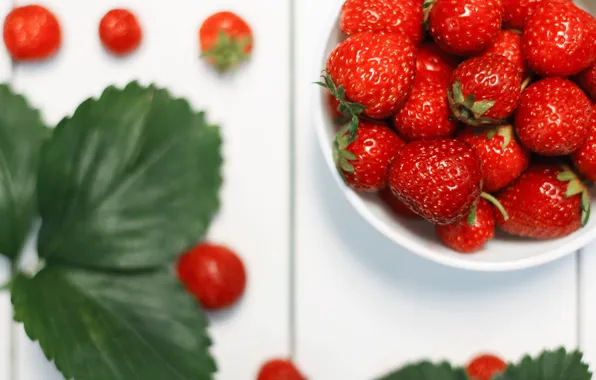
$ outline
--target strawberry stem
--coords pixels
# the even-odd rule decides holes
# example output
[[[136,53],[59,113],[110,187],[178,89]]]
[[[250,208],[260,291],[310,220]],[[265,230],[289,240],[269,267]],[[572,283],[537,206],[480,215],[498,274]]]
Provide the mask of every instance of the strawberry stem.
[[[474,204],[468,215],[468,217],[467,221],[470,227],[472,227],[475,225],[477,213],[477,204]]]
[[[500,202],[494,197],[491,194],[483,192],[482,191],[481,196],[482,198],[488,201],[496,207],[501,213],[505,221],[509,220],[509,216],[507,212]]]
[[[501,124],[503,121],[483,116],[497,103],[494,100],[483,100],[477,101],[475,94],[464,95],[462,85],[460,81],[456,80],[452,87],[453,88],[448,88],[448,101],[453,114],[457,119],[471,126],[480,126]]]

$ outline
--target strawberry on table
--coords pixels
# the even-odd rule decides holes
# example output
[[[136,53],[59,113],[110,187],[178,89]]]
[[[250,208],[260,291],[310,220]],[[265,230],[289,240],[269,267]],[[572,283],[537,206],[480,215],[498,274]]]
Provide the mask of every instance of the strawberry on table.
[[[107,50],[116,55],[125,55],[130,53],[137,49],[141,42],[142,38],[142,31],[136,16],[128,10],[124,9],[113,9],[106,13],[100,22],[99,31],[101,41],[103,45]]]
[[[418,140],[406,144],[395,158],[389,169],[389,185],[393,193],[412,210],[434,224],[450,224],[464,217],[470,210],[481,194],[481,170],[480,163],[473,150],[468,145],[461,141],[453,139],[437,139],[435,140]]]
[[[580,84],[585,91],[591,96],[593,100],[596,100],[596,65],[592,65],[591,67],[583,71],[578,75],[577,79]]]
[[[498,55],[487,55],[469,59],[458,66],[454,72],[449,90],[449,100],[452,111],[456,118],[469,125],[476,126],[499,124],[509,117],[517,106],[520,96],[522,81],[522,75],[518,67],[505,57]]]
[[[572,155],[572,159],[575,166],[582,175],[587,179],[593,182],[596,182],[596,102],[593,105],[593,112],[590,121],[588,137],[584,144],[576,151]]]
[[[483,354],[474,358],[466,367],[466,372],[471,380],[491,380],[496,374],[504,372],[508,365],[499,357],[491,354]]]
[[[522,42],[521,35],[511,30],[502,30],[499,35],[495,43],[483,53],[484,55],[493,54],[502,56],[506,58],[516,65],[520,69],[522,73],[526,73],[527,70],[524,57],[522,51]]]
[[[522,39],[523,52],[529,68],[541,76],[546,77],[566,77],[575,75],[592,65],[596,56],[596,24],[591,16],[570,2],[545,2],[540,4],[532,15],[528,18]]]
[[[515,138],[512,125],[502,125],[504,126],[493,127],[480,131],[475,128],[467,128],[458,135],[458,138],[467,143],[474,149],[481,163],[483,176],[483,190],[490,193],[500,190],[517,178],[528,168],[530,160],[530,154],[528,150],[518,144]]]
[[[535,153],[546,156],[561,156],[570,154],[579,149],[586,139],[589,131],[589,124],[592,113],[592,106],[586,94],[574,83],[566,79],[556,78],[547,78],[534,83],[523,92],[520,102],[515,114],[515,125],[517,134],[522,144]]]
[[[351,35],[367,31],[392,33],[399,32],[403,33],[406,37],[410,38],[414,44],[419,44],[423,36],[423,12],[421,0],[346,0],[342,8],[340,19],[340,28],[345,35]]]
[[[439,225],[435,226],[436,233],[439,239],[448,247],[460,253],[472,253],[480,249],[490,240],[494,237],[495,231],[495,219],[492,206],[486,199],[480,199],[476,208],[473,209],[476,214],[471,217],[474,221],[471,226],[467,218],[463,218],[453,223],[446,225]]]
[[[537,239],[552,239],[564,237],[574,232],[587,223],[590,210],[590,199],[588,191],[572,170],[552,164],[535,164],[522,174],[519,178],[496,196],[509,215],[509,219],[505,221],[500,214],[496,213],[497,226],[510,234]]]
[[[442,50],[439,46],[432,42],[427,42],[420,47],[417,54],[415,81],[415,85],[422,83],[438,84],[446,87],[450,81],[452,73],[457,67],[460,59]]]
[[[426,4],[430,7],[428,19],[430,27],[430,34],[441,48],[450,53],[462,56],[470,56],[477,55],[491,46],[496,40],[501,29],[503,10],[500,0],[426,0]]]
[[[286,359],[271,359],[262,365],[257,376],[257,380],[306,380],[306,377],[300,373],[300,372],[296,367],[290,360]]]
[[[55,54],[61,46],[62,38],[62,34],[60,25],[56,17],[51,11],[44,7],[39,5],[27,5],[14,8],[7,16],[4,21],[3,34],[4,41],[8,51],[13,59],[25,61],[41,60],[49,58]]]
[[[188,291],[196,297],[203,308],[211,310],[217,310],[227,308],[235,304],[243,294],[246,286],[246,272],[243,262],[237,254],[227,247],[219,244],[207,243],[200,243],[181,256],[177,264],[178,277]]]
[[[235,13],[227,11],[222,11],[209,16],[202,24],[199,31],[199,38],[202,57],[206,59],[208,63],[212,65],[221,71],[229,70],[234,68],[242,62],[248,59],[252,53],[254,41],[252,29],[246,21]]]
[[[416,63],[415,46],[402,33],[386,34],[365,32],[351,36],[337,46],[327,60],[327,76],[322,84],[329,89],[341,101],[346,101],[358,104],[363,107],[365,115],[372,118],[381,119],[389,117],[399,109],[407,99],[414,79]]]
[[[394,213],[403,217],[410,218],[419,218],[419,216],[414,212],[405,204],[397,197],[395,196],[389,187],[387,187],[379,193],[381,200],[390,207],[390,208]]]
[[[358,191],[372,192],[384,189],[387,185],[387,172],[390,164],[404,144],[403,140],[384,123],[363,122],[362,120],[354,138],[349,133],[348,127],[343,128],[339,133],[334,143],[334,159],[339,170],[348,186]]]
[[[430,139],[453,136],[457,129],[458,123],[451,118],[451,113],[447,96],[447,89],[440,84],[420,83],[417,82],[413,89],[409,98],[403,107],[393,116],[393,123],[399,135],[407,141],[423,139]]]

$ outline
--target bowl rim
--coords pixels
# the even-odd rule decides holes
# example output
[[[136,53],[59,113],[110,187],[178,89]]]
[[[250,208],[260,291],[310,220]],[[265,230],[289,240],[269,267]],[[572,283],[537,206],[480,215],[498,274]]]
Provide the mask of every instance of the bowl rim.
[[[367,206],[357,193],[346,186],[343,180],[337,171],[333,161],[331,145],[326,134],[326,116],[322,106],[324,100],[322,96],[323,92],[321,87],[315,85],[311,90],[313,92],[310,101],[311,113],[316,131],[319,148],[322,149],[325,161],[337,185],[350,203],[363,218],[379,232],[394,243],[412,253],[426,259],[449,267],[480,272],[506,272],[532,268],[555,261],[578,251],[595,239],[596,234],[584,234],[566,244],[533,256],[517,260],[500,262],[489,262],[469,260],[463,253],[460,257],[449,256],[434,252],[412,240],[399,235],[388,225],[379,219]],[[337,23],[344,0],[337,0],[337,4],[333,8],[325,22],[321,25],[319,34],[325,36],[316,51],[312,72],[313,78],[320,78],[322,70],[321,65],[325,60],[325,53],[333,27]]]

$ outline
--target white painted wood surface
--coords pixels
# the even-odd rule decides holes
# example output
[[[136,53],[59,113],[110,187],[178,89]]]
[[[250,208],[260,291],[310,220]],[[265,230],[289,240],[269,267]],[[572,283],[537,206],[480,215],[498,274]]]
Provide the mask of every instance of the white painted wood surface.
[[[176,0],[46,0],[42,2],[58,14],[64,29],[65,42],[59,55],[49,63],[17,65],[11,79],[15,87],[26,94],[50,124],[71,113],[84,98],[98,95],[106,85],[137,79],[169,87],[176,95],[188,97],[196,108],[206,109],[210,120],[221,124],[224,132],[226,163],[222,210],[211,231],[210,238],[232,245],[245,259],[250,273],[247,297],[232,311],[212,317],[211,333],[215,341],[214,353],[221,367],[217,380],[253,380],[260,363],[270,357],[293,355],[310,379],[367,380],[407,361],[425,357],[463,362],[479,351],[491,351],[513,360],[525,353],[558,346],[575,347],[579,339],[588,359],[596,364],[596,312],[596,268],[595,245],[586,249],[578,262],[576,255],[533,270],[496,274],[464,272],[427,262],[399,249],[365,223],[348,204],[324,164],[312,126],[310,96],[316,76],[313,65],[316,50],[324,38],[324,21],[341,0],[295,0],[293,16],[295,25],[294,76],[295,119],[290,124],[290,32],[291,2],[287,0],[220,0],[211,2]],[[253,60],[235,75],[220,77],[198,60],[197,30],[202,20],[214,11],[228,8],[244,16],[255,29],[256,45]],[[0,380],[58,380],[62,378],[17,325],[16,362],[10,377],[8,326],[11,312],[7,294],[0,294]],[[112,58],[103,51],[97,39],[97,23],[106,10],[127,5],[138,14],[146,37],[139,53],[123,59]],[[290,211],[291,137],[295,144],[295,212],[293,222]],[[12,71],[4,51],[0,49],[0,79],[8,80]],[[0,0],[0,16],[10,7],[11,1]],[[289,231],[292,224],[295,243],[291,248]],[[290,284],[293,275],[295,290],[293,302]],[[4,264],[0,262],[0,283],[3,279]],[[297,263],[291,269],[291,254]]]

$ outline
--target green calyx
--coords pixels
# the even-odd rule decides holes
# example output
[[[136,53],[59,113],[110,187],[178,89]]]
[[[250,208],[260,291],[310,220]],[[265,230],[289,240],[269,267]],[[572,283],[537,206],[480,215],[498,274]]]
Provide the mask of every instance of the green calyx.
[[[200,57],[207,59],[208,62],[214,66],[220,71],[226,71],[234,68],[250,57],[250,53],[246,53],[246,47],[252,42],[252,38],[248,37],[239,39],[231,36],[224,31],[220,31],[216,42],[212,48],[203,52]]]
[[[502,205],[495,197],[488,193],[482,192],[480,197],[488,201],[497,208],[502,215],[505,221],[509,220],[509,215],[505,209]],[[475,225],[477,212],[477,202],[472,208],[468,216],[468,224],[472,227]]]
[[[324,73],[321,77],[323,81],[314,83],[326,89],[339,101],[338,111],[344,115],[349,121],[348,129],[351,137],[355,138],[359,123],[359,116],[364,112],[365,108],[364,106],[358,103],[349,102],[346,98],[345,93],[345,88],[342,86],[336,86],[330,75]]]
[[[493,100],[485,100],[477,101],[474,93],[464,97],[462,86],[460,81],[457,79],[452,88],[448,89],[448,99],[453,115],[459,120],[471,126],[480,126],[500,124],[503,121],[496,119],[483,116],[497,103]]]
[[[566,167],[565,170],[561,172],[557,175],[557,180],[568,183],[564,197],[569,198],[577,195],[581,195],[580,205],[582,213],[581,214],[581,226],[584,227],[588,223],[591,210],[591,198],[587,187],[573,171]]]
[[[499,126],[488,129],[485,134],[486,138],[489,140],[498,135],[503,137],[503,143],[501,147],[502,151],[504,152],[508,146],[512,139],[513,129],[511,125],[502,125],[504,126]]]
[[[356,156],[351,152],[347,148],[351,143],[355,141],[356,135],[352,136],[352,135],[348,133],[349,129],[349,126],[345,126],[337,133],[333,143],[333,158],[337,168],[342,176],[346,173],[354,173],[354,167],[350,163],[350,161],[356,160]]]
[[[429,20],[430,12],[436,0],[424,0],[423,5],[423,22],[427,30],[428,30],[429,26]]]

